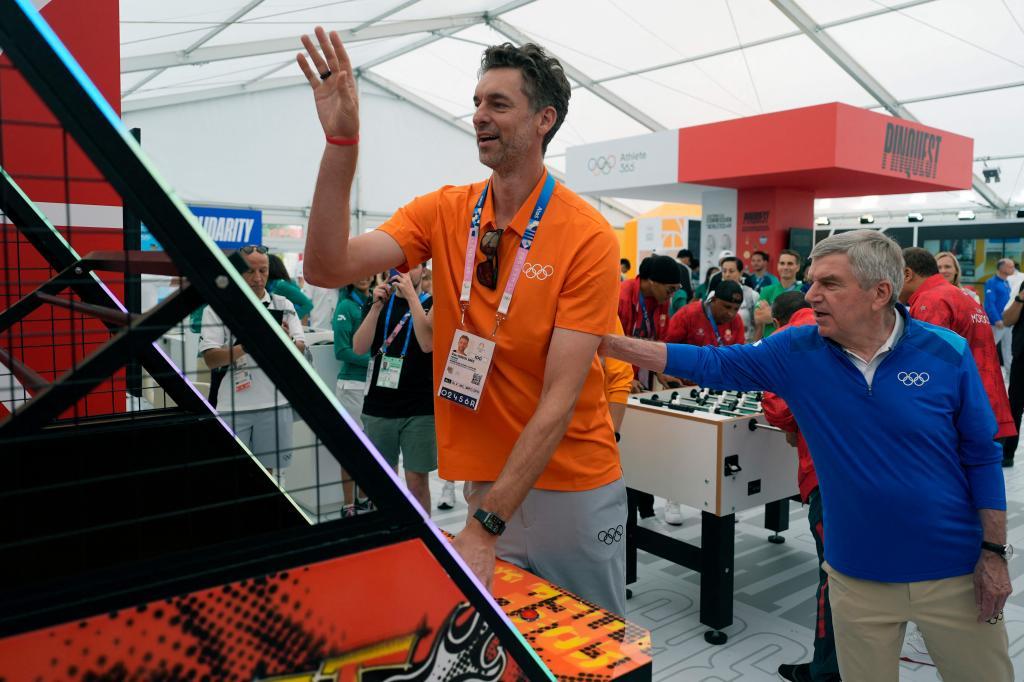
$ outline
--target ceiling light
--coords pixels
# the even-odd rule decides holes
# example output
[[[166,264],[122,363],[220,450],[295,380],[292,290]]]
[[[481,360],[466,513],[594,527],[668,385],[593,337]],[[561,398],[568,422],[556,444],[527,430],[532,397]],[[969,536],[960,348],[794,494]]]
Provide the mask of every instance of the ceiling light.
[[[923,222],[924,218],[923,214],[919,212],[911,212],[913,213],[908,213],[907,218],[908,222],[914,223]]]
[[[1001,171],[999,167],[995,167],[991,168],[984,168],[982,171],[985,182],[988,184],[992,182],[1000,183],[1001,175]]]
[[[830,219],[826,216],[820,216],[815,219],[815,226],[826,226],[830,225]]]
[[[869,214],[863,214],[859,220],[860,224],[873,224],[875,221],[873,215]]]
[[[976,215],[973,210],[962,210],[957,213],[957,220],[976,220]]]

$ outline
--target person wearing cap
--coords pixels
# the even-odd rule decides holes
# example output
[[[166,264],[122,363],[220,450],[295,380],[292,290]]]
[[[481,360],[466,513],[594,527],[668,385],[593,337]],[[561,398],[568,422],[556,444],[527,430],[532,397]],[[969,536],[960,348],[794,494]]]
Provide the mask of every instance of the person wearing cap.
[[[668,256],[654,255],[646,258],[640,263],[638,277],[621,283],[618,307],[618,316],[626,335],[631,337],[658,340],[663,339],[668,326],[669,318],[669,302],[673,294],[680,289],[680,270],[675,260]]]
[[[670,299],[680,288],[680,269],[676,261],[667,256],[653,255],[640,262],[638,277],[621,283],[618,307],[618,317],[625,335],[637,338],[656,340],[664,338],[668,325]],[[648,493],[627,487],[627,505],[635,508],[642,519],[654,516],[654,496]],[[635,368],[630,391],[639,392],[653,388],[652,382],[656,376],[666,385],[669,378]]]
[[[742,286],[731,280],[721,280],[706,301],[693,301],[682,308],[671,318],[666,336],[664,340],[671,343],[685,343],[698,346],[721,346],[745,343],[745,329],[741,318],[738,314],[743,301]]]

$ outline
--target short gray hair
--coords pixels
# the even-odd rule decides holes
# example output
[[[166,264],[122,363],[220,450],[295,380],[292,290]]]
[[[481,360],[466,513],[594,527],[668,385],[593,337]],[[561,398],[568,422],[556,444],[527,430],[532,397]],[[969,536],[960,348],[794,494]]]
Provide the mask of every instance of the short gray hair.
[[[846,254],[850,262],[852,270],[862,289],[866,290],[883,281],[888,281],[892,286],[892,296],[889,303],[893,304],[897,301],[904,282],[904,261],[901,248],[896,242],[878,231],[862,229],[834,235],[823,240],[814,247],[811,254],[812,260],[834,254]]]

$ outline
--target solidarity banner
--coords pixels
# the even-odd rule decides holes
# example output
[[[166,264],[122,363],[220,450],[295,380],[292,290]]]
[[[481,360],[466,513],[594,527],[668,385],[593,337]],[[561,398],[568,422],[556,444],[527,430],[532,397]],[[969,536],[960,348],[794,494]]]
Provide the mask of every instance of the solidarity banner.
[[[197,218],[200,225],[221,249],[231,250],[248,245],[257,245],[262,243],[262,212],[258,210],[189,206],[189,208]],[[152,236],[143,225],[142,250],[162,250],[159,244]]]

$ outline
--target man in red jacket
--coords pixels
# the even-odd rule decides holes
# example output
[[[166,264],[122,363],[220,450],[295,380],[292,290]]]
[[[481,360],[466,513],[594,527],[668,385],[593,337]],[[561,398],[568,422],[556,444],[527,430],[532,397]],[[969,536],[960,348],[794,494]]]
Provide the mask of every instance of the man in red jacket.
[[[618,317],[626,336],[655,340],[663,340],[668,327],[670,302],[673,294],[681,288],[681,271],[676,261],[668,256],[654,255],[641,260],[636,278],[621,282],[618,306]],[[655,516],[653,495],[631,488],[627,488],[627,505],[636,507],[641,519]],[[669,385],[667,377],[634,367],[630,390],[634,393],[652,389],[655,376],[664,385]],[[668,516],[673,520],[682,523],[681,514]]]
[[[922,248],[912,247],[903,250],[905,282],[899,300],[909,307],[909,314],[916,319],[950,329],[967,340],[994,413],[998,429],[995,436],[997,440],[1015,435],[1017,431],[1013,419],[991,327],[987,316],[981,305],[952,285],[939,274],[936,260],[930,252]]]
[[[823,568],[824,556],[823,515],[817,476],[807,444],[786,402],[772,392],[764,392],[762,402],[762,408],[767,421],[772,425],[785,430],[788,443],[796,445],[799,459],[798,483],[801,499],[808,507],[808,519],[815,542],[819,567],[819,581],[816,597],[817,612],[813,657],[810,663],[780,665],[778,672],[783,679],[801,682],[831,682],[840,680],[828,592],[828,577]],[[781,293],[775,300],[772,307],[772,317],[778,328],[773,334],[780,334],[790,327],[815,324],[814,313],[801,291]]]
[[[720,280],[715,288],[713,297],[705,301],[695,300],[678,310],[671,318],[666,335],[662,340],[673,343],[683,343],[700,346],[721,346],[745,343],[745,332],[742,320],[737,313],[743,301],[743,293],[739,284],[730,280]]]
[[[621,282],[618,309],[618,315],[626,336],[656,340],[662,340],[668,323],[668,307],[673,294],[680,289],[680,271],[677,262],[668,256],[655,255],[644,259],[639,266],[638,276],[634,279]]]

